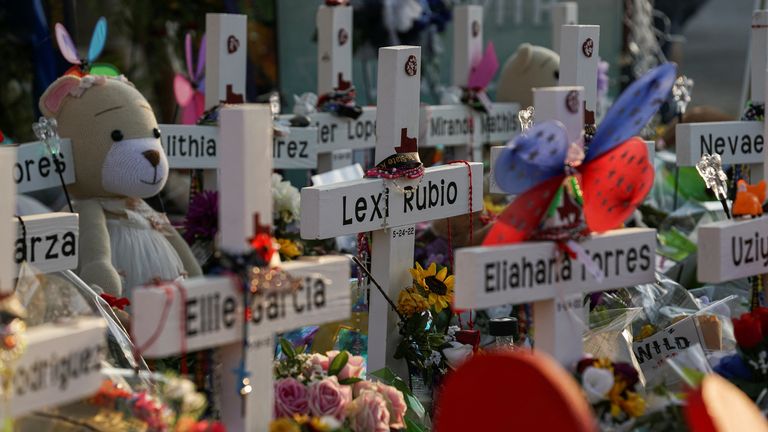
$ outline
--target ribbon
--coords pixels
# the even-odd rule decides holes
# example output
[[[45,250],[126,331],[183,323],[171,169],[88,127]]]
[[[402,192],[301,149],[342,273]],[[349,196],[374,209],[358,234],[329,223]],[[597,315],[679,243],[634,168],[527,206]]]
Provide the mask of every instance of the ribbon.
[[[557,242],[558,247],[572,259],[575,259],[583,264],[588,273],[593,276],[597,283],[602,283],[604,279],[604,273],[592,258],[580,244],[572,239],[564,242]]]

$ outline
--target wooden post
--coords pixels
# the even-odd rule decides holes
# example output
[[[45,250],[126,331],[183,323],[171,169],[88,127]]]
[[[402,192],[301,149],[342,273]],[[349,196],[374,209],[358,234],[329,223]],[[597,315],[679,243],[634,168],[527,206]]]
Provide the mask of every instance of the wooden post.
[[[16,211],[16,196],[15,185],[7,176],[5,181],[0,182],[0,196],[4,198],[0,202],[0,221],[4,221],[0,226],[0,244],[4,245],[0,250],[0,294],[7,294],[15,291],[15,287],[13,283],[14,277],[14,271],[13,258],[15,249],[15,242],[14,227],[11,222],[12,218]],[[0,147],[0,172],[11,172],[16,162],[16,149],[11,147]]]
[[[599,60],[599,45],[600,27],[595,25],[562,25],[561,41],[559,86],[584,86],[585,117],[584,124],[595,124],[594,114],[597,104],[597,71]]]
[[[157,340],[153,345],[145,348],[144,355],[150,359],[181,353],[183,345],[189,351],[218,347],[221,360],[221,389],[216,389],[221,398],[221,417],[228,430],[266,431],[272,416],[272,363],[274,356],[274,337],[276,333],[311,324],[319,324],[346,318],[350,315],[349,264],[347,258],[327,256],[321,258],[295,261],[280,265],[289,275],[302,281],[298,290],[272,294],[257,293],[250,296],[251,319],[248,323],[247,350],[243,350],[243,325],[244,309],[242,287],[228,278],[195,278],[164,286],[148,286],[133,291],[134,310],[133,331],[137,346],[142,346],[157,332]],[[220,115],[220,136],[219,161],[222,167],[220,178],[220,247],[223,251],[237,254],[249,250],[248,240],[254,233],[254,215],[261,215],[259,225],[271,226],[272,206],[271,185],[272,160],[272,117],[268,105],[241,104],[222,108]],[[249,374],[251,390],[246,396],[241,395],[240,371]],[[168,311],[163,328],[158,320],[164,309]],[[180,332],[181,322],[185,323],[185,333]],[[182,303],[180,292],[184,292],[186,301]]]
[[[704,153],[720,153],[723,165],[742,164],[749,164],[751,175],[750,182],[755,183],[764,178],[764,124],[757,121],[734,121],[728,122],[686,123],[676,125],[676,149],[678,166],[694,166]],[[757,10],[752,14],[751,82],[751,102],[758,104],[765,103],[768,56],[768,10]]]
[[[578,2],[562,2],[554,4],[550,7],[551,37],[552,48],[554,52],[560,53],[561,36],[562,26],[567,25],[574,25],[578,23]]]

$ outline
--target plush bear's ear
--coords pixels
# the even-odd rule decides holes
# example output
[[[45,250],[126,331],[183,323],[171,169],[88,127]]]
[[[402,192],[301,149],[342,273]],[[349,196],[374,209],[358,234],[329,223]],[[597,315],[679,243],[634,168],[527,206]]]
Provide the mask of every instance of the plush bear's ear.
[[[81,79],[78,77],[71,75],[64,75],[58,79],[48,87],[42,96],[39,103],[39,107],[42,113],[47,117],[55,117],[62,106],[65,99],[69,94],[70,90],[79,86]]]
[[[509,61],[508,67],[514,72],[518,73],[528,68],[533,56],[533,46],[528,43],[524,43],[519,46],[517,50],[513,56]]]

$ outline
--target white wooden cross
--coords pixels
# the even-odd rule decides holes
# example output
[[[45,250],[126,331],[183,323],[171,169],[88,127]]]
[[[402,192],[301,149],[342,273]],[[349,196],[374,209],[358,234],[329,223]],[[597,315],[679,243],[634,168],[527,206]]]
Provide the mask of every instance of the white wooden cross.
[[[597,83],[599,56],[599,46],[600,26],[594,25],[565,25],[561,27],[559,86],[584,86],[584,104],[585,124],[594,124],[597,105]]]
[[[583,355],[583,333],[587,319],[583,309],[582,296],[587,293],[654,281],[655,230],[637,228],[616,230],[593,236],[580,244],[605,275],[602,283],[597,282],[585,265],[566,256],[559,263],[556,256],[558,249],[554,242],[529,242],[498,246],[462,248],[456,251],[456,292],[455,307],[462,309],[485,308],[500,305],[533,302],[536,322],[535,348],[550,354],[566,367],[572,367]],[[575,97],[578,101],[582,100],[580,87],[550,87],[534,89],[537,122],[557,119],[567,127],[569,141],[580,135],[583,125],[583,103],[571,104],[580,107],[573,112],[567,109],[566,99]]]
[[[717,283],[740,278],[768,273],[768,249],[764,253],[761,248],[766,226],[765,217],[749,220],[728,220],[702,225],[698,230],[697,279],[706,283]],[[765,121],[734,121],[730,122],[687,123],[676,125],[677,166],[695,166],[704,153],[720,154],[723,165],[746,164],[750,167],[751,183],[756,183],[764,177],[764,136]],[[768,59],[768,10],[755,10],[752,16],[751,75],[751,102],[759,104],[765,102]]]
[[[150,359],[210,348],[219,348],[221,388],[215,390],[220,397],[221,417],[229,431],[266,431],[272,416],[272,366],[275,334],[306,325],[317,324],[348,318],[351,311],[351,293],[349,289],[349,261],[343,257],[326,256],[322,258],[294,261],[280,265],[290,276],[301,280],[301,287],[296,291],[251,295],[250,305],[244,305],[240,286],[227,277],[196,278],[185,280],[179,286],[146,287],[132,291],[133,330],[136,346],[144,348],[143,355]],[[230,253],[244,253],[248,248],[247,239],[254,234],[254,214],[260,215],[260,222],[268,224],[272,216],[272,199],[270,185],[272,166],[272,121],[269,106],[243,104],[222,108],[220,115],[220,162],[223,168],[220,173],[220,249]],[[243,358],[251,389],[247,396],[241,396],[240,366]],[[243,353],[243,321],[245,306],[250,307],[251,318],[248,324],[248,349]],[[155,335],[155,342],[145,348],[146,343]]]
[[[676,125],[676,150],[678,166],[695,166],[704,153],[720,155],[723,165],[746,164],[750,166],[751,182],[755,183],[763,178],[764,124],[758,121],[733,121],[727,122],[684,123]],[[765,103],[766,81],[768,74],[765,69],[768,64],[768,10],[755,10],[752,17],[751,74],[751,102],[758,104]]]
[[[551,40],[553,51],[560,53],[562,27],[565,25],[574,25],[578,23],[578,3],[573,1],[568,2],[562,2],[556,3],[550,6]]]
[[[559,86],[577,86],[583,88],[582,96],[585,104],[578,111],[583,113],[581,120],[572,115],[565,115],[565,111],[553,105],[558,99],[542,98],[540,93],[538,98],[534,97],[534,121],[541,121],[553,119],[569,122],[566,126],[570,139],[575,140],[584,124],[595,122],[594,117],[597,95],[596,91],[599,41],[599,26],[589,25],[562,25],[560,29],[561,53]],[[504,146],[492,146],[490,155],[491,167],[495,166],[496,161]],[[495,194],[505,194],[495,182],[494,176],[490,175],[489,192]],[[571,10],[569,3],[553,5],[554,11]],[[564,19],[568,19],[570,12],[567,12]],[[546,93],[547,89],[538,89]],[[560,87],[551,87],[555,89]]]
[[[471,163],[471,197],[469,172],[466,166],[461,164],[428,168],[420,181],[372,179],[344,182],[326,186],[303,188],[301,192],[301,236],[305,239],[321,239],[372,231],[372,274],[391,298],[396,298],[400,290],[410,285],[411,278],[408,269],[413,267],[415,223],[450,217],[468,213],[471,198],[471,212],[482,210],[482,163]],[[378,63],[378,90],[376,160],[380,161],[397,153],[397,148],[417,140],[420,85],[421,52],[419,47],[398,46],[379,49]],[[398,336],[397,317],[380,293],[371,289],[369,310],[368,363],[370,371],[386,366],[396,366],[393,356]]]
[[[22,217],[23,224],[16,217],[12,218],[15,235],[15,241],[7,243],[13,245],[12,249],[16,266],[26,261],[42,273],[50,273],[77,268],[78,259],[78,248],[79,226],[77,213],[53,212]],[[8,181],[7,186],[11,188],[13,194],[32,192],[45,189],[62,187],[61,177],[67,185],[75,182],[75,171],[70,139],[60,140],[61,147],[57,155],[58,165],[52,156],[46,143],[39,141],[21,144],[13,146],[15,157],[11,167],[7,172],[12,172],[13,182]]]
[[[11,364],[11,392],[8,402],[0,404],[0,422],[8,417],[15,418],[36,410],[77,400],[92,395],[102,383],[101,362],[106,351],[105,324],[102,318],[78,318],[69,322],[37,326],[24,332],[21,337],[26,345],[20,357]],[[59,185],[58,174],[49,175],[53,165],[42,143],[32,143],[14,147],[0,147],[0,172],[14,172],[14,178],[0,182],[0,221],[0,241],[5,247],[0,248],[0,294],[8,294],[13,291],[15,276],[18,272],[16,265],[24,258],[44,272],[63,270],[76,267],[77,215],[66,213],[54,213],[25,218],[27,233],[26,256],[22,252],[20,230],[14,214],[17,189],[30,191]],[[62,237],[70,237],[74,255],[57,261],[53,256],[61,253]],[[25,172],[23,178],[15,173]],[[70,171],[74,169],[69,158]],[[68,154],[71,159],[71,152],[64,150]]]
[[[206,14],[207,38],[205,88],[205,108],[209,109],[221,103],[243,103],[246,92],[247,33],[247,15],[219,14]],[[215,187],[215,174],[219,166],[219,132],[216,126],[165,124],[159,126],[162,133],[161,141],[167,156],[170,169],[205,169],[206,183],[211,188]],[[273,137],[273,169],[311,169],[317,167],[317,156],[316,129],[312,127],[304,128],[290,127],[287,135]]]
[[[434,147],[440,145],[456,147],[455,154],[457,159],[467,159],[471,156],[473,161],[482,161],[484,144],[507,141],[519,132],[517,114],[520,108],[518,103],[492,103],[489,114],[482,113],[464,105],[424,105],[421,110],[421,147]],[[453,45],[452,86],[460,88],[466,88],[471,70],[482,57],[484,52],[483,37],[483,7],[476,5],[460,5],[453,8]]]
[[[316,17],[318,40],[317,62],[318,74],[317,94],[320,96],[345,85],[352,85],[353,7],[348,5],[339,5],[335,6],[319,5]],[[317,167],[319,172],[325,172],[351,165],[353,160],[353,150],[370,149],[375,146],[375,135],[376,107],[362,107],[362,114],[356,119],[345,118],[329,112],[316,112],[311,115],[311,123],[316,127],[317,157]],[[288,114],[278,117],[282,120],[289,120],[293,115]]]

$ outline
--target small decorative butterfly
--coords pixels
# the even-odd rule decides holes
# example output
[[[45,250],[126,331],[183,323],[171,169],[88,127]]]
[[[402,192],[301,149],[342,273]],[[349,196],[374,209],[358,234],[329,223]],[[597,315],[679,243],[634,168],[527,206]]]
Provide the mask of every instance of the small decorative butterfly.
[[[675,79],[676,69],[675,64],[667,63],[652,70],[629,86],[618,98],[605,117],[583,155],[582,163],[567,163],[572,157],[573,144],[568,141],[565,127],[559,121],[548,121],[537,124],[515,139],[503,150],[494,168],[496,182],[503,191],[518,196],[500,215],[485,240],[485,245],[511,243],[527,240],[539,226],[558,189],[567,175],[577,175],[583,195],[583,211],[588,229],[592,232],[601,232],[615,228],[625,221],[646,196],[653,183],[654,171],[649,161],[645,142],[636,136],[665,101]]]
[[[181,124],[195,124],[197,120],[204,113],[204,88],[205,84],[204,75],[204,71],[206,52],[206,40],[203,34],[198,51],[196,67],[193,71],[192,42],[192,37],[190,33],[187,33],[185,39],[185,52],[187,76],[177,73],[174,78],[174,91],[176,100],[182,110],[181,115]]]
[[[60,51],[65,59],[74,66],[65,73],[81,76],[88,74],[94,75],[115,76],[119,76],[120,74],[117,68],[111,64],[103,63],[94,63],[101,54],[105,45],[107,33],[107,23],[105,17],[100,17],[95,26],[87,54],[85,57],[80,57],[76,48],[66,28],[60,23],[56,23],[55,28],[56,37]]]

